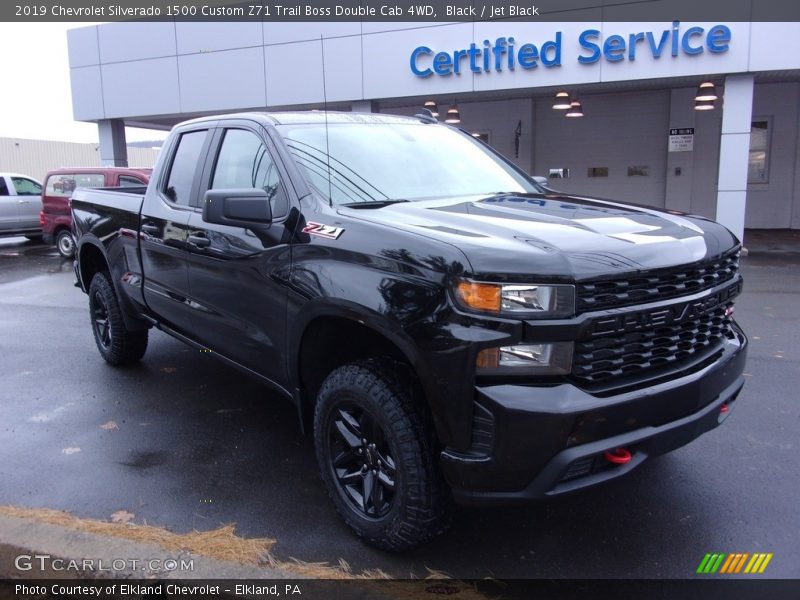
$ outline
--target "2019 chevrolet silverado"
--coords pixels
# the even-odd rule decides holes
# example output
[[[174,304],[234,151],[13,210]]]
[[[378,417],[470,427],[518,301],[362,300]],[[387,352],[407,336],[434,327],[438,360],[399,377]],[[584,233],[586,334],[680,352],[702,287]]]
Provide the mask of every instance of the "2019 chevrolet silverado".
[[[157,328],[256,377],[295,404],[303,429],[313,432],[320,471],[336,509],[356,534],[384,549],[410,548],[442,530],[451,500],[471,504],[505,504],[564,494],[625,475],[649,458],[684,445],[725,420],[742,388],[747,340],[733,318],[733,304],[743,285],[738,266],[740,243],[725,227],[703,218],[548,191],[485,144],[424,114],[413,118],[369,114],[311,113],[251,113],[203,118],[176,125],[167,140],[147,188],[76,190],[71,203],[78,248],[75,268],[80,287],[88,294],[92,331],[101,356],[112,365],[130,364],[144,357],[150,328]]]

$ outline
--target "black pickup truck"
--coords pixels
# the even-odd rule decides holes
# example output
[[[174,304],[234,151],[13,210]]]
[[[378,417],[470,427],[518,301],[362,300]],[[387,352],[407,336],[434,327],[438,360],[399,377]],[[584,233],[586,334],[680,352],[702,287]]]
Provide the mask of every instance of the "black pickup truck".
[[[504,504],[560,495],[622,476],[653,456],[678,448],[719,424],[729,413],[742,387],[747,339],[733,319],[733,304],[743,285],[738,268],[740,243],[726,228],[700,217],[557,193],[543,187],[481,141],[424,115],[411,118],[369,114],[311,112],[238,114],[197,119],[176,126],[165,143],[148,188],[76,190],[71,203],[78,249],[75,267],[80,287],[88,294],[94,336],[102,357],[113,366],[139,361],[145,353],[149,329],[155,327],[260,379],[296,405],[302,429],[313,432],[321,475],[342,518],[364,539],[386,549],[406,549],[443,530],[450,501],[472,504]]]

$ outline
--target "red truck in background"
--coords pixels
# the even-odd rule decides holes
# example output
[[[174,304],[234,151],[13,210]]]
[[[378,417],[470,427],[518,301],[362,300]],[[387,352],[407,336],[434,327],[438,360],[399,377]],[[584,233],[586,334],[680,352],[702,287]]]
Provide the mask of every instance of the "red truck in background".
[[[76,249],[72,232],[72,221],[70,209],[70,197],[75,189],[81,187],[90,188],[147,186],[152,169],[146,168],[94,167],[84,168],[58,168],[47,173],[42,198],[42,209],[40,217],[44,241],[49,244],[55,244],[60,254],[66,258],[72,258]]]

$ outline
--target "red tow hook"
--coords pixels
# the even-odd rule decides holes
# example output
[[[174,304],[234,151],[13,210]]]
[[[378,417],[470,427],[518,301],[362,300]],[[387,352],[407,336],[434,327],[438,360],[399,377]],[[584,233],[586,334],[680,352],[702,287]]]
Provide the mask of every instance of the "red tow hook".
[[[729,405],[727,402],[720,407],[720,414],[728,413],[730,409]]]
[[[616,448],[616,449],[607,451],[604,453],[604,457],[608,462],[619,465],[625,464],[631,461],[632,455],[627,449],[623,448]]]

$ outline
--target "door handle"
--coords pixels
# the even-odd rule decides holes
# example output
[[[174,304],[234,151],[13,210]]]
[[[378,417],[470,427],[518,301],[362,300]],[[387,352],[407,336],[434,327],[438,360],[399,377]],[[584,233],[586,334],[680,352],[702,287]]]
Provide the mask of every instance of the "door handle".
[[[199,235],[188,235],[188,242],[189,244],[198,248],[205,248],[210,246],[211,241],[207,237]]]
[[[144,224],[142,225],[141,226],[141,231],[147,234],[154,235],[159,233],[159,227],[155,225],[149,224]]]
[[[24,204],[22,203],[26,204],[31,202],[27,200],[18,200],[19,205],[20,204]]]

